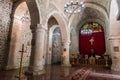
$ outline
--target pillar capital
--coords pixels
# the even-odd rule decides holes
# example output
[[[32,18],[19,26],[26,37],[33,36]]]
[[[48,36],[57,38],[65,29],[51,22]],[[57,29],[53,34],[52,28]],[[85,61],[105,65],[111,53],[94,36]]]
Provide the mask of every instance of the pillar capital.
[[[45,26],[41,24],[33,24],[31,25],[30,26],[30,27],[33,33],[37,30],[37,31],[42,30],[47,31],[48,28]]]
[[[44,25],[42,24],[37,24],[37,29],[41,29],[47,31],[48,28]]]
[[[31,23],[30,28],[32,31],[32,33],[35,33],[37,26],[37,24],[32,24]]]
[[[63,46],[66,47],[66,46],[70,46],[71,41],[70,40],[68,41],[62,42]]]

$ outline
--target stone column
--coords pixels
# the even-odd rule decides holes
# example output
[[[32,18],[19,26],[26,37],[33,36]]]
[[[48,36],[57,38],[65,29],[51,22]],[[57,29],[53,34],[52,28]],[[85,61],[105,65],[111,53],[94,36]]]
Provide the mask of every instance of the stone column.
[[[63,50],[65,47],[66,51],[66,55],[63,61],[62,66],[69,66],[67,67],[71,66],[70,61],[70,56],[69,51],[70,45],[70,41],[66,41],[68,42],[64,42],[63,45]]]
[[[44,43],[45,39],[44,41],[45,37],[45,30],[47,29],[43,28],[45,27],[40,24],[32,26],[31,27],[33,36],[32,43],[32,49],[31,53],[30,64],[27,74],[38,75],[45,73],[44,66],[44,57],[45,59],[44,54],[44,45],[45,41]]]
[[[120,36],[113,36],[115,37],[110,37],[110,43],[111,47],[110,45],[111,49],[111,53],[112,61],[112,65],[111,69],[115,71],[120,71]]]
[[[46,65],[47,61],[46,62],[47,54],[47,28],[44,35],[44,65]]]
[[[51,64],[51,60],[52,54],[51,48],[48,48],[47,59],[47,63],[48,65]]]

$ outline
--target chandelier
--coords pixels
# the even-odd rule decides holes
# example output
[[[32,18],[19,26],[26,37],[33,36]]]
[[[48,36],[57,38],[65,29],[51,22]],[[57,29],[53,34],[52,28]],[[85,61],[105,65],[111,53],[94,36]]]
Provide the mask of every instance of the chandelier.
[[[84,6],[83,2],[80,2],[79,4],[78,0],[71,0],[71,1],[66,3],[64,6],[64,12],[68,14],[74,14],[82,12],[81,11],[84,7]]]

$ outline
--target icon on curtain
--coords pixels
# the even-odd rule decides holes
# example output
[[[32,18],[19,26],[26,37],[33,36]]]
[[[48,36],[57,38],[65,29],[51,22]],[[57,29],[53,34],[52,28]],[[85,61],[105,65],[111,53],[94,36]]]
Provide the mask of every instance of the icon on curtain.
[[[92,46],[94,42],[94,37],[91,37],[91,39],[89,41]]]

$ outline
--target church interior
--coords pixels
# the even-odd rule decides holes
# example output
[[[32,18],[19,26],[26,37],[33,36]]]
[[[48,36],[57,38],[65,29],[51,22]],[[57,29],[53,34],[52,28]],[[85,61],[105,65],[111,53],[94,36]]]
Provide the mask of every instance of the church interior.
[[[120,0],[0,0],[0,58],[0,80],[120,80],[120,21]]]

